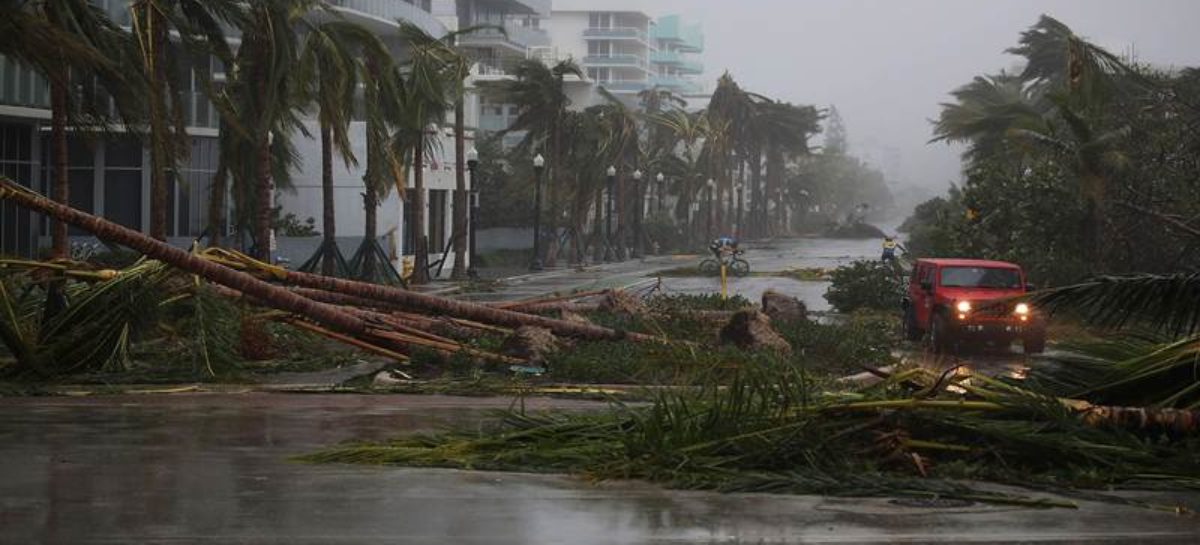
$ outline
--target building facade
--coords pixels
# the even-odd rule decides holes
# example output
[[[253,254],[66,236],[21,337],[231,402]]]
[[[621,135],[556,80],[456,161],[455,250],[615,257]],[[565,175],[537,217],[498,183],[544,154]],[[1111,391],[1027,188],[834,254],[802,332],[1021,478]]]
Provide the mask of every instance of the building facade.
[[[583,68],[584,78],[567,77],[567,89],[573,108],[582,109],[606,100],[597,89],[601,88],[634,105],[639,92],[659,85],[691,99],[705,95],[695,76],[704,70],[696,58],[705,48],[699,26],[686,26],[677,15],[654,19],[633,0],[327,0],[341,16],[375,31],[398,54],[404,54],[397,21],[406,21],[437,37],[459,28],[485,26],[490,28],[463,35],[457,43],[475,61],[465,105],[469,141],[476,131],[494,132],[508,128],[519,114],[515,105],[493,102],[473,91],[480,82],[509,79],[516,62],[534,58],[549,65],[571,58]],[[150,155],[140,142],[117,131],[103,135],[71,134],[68,138],[70,205],[144,232],[149,232]],[[191,154],[179,171],[179,182],[169,189],[168,234],[172,243],[188,244],[207,229],[209,197],[218,162],[219,114],[203,94],[197,74],[207,74],[213,82],[223,82],[225,67],[209,59],[194,66],[180,67]],[[47,193],[54,174],[50,159],[48,84],[36,71],[0,56],[0,173],[28,187]],[[453,197],[456,180],[452,118],[429,131],[441,144],[426,162],[424,175],[431,260],[438,261],[451,246]],[[351,252],[364,234],[362,188],[365,158],[365,126],[355,120],[349,135],[360,165],[348,167],[338,159],[334,165],[337,230],[344,252]],[[322,212],[320,146],[315,119],[307,121],[310,136],[294,135],[301,162],[291,176],[291,189],[276,192],[275,203],[302,221],[314,217],[318,231]],[[392,191],[378,209],[378,225],[385,247],[397,263],[416,248],[413,182],[410,172],[403,191]],[[0,254],[34,256],[49,243],[48,221],[4,202],[0,206]],[[295,264],[309,258],[319,243],[317,236],[304,239],[280,240],[278,255]],[[119,24],[130,24],[127,0],[93,0]],[[446,272],[460,256],[447,255]],[[71,237],[88,238],[87,233],[72,229]]]

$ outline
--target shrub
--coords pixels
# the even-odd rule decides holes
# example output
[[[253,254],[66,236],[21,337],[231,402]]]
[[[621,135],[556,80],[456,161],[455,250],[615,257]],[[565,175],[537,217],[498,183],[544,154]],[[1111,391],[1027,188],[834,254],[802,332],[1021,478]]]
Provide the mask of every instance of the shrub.
[[[889,310],[897,309],[903,293],[903,281],[896,265],[873,261],[857,261],[849,265],[841,267],[833,271],[831,275],[832,284],[824,296],[838,312],[847,313],[862,309]]]

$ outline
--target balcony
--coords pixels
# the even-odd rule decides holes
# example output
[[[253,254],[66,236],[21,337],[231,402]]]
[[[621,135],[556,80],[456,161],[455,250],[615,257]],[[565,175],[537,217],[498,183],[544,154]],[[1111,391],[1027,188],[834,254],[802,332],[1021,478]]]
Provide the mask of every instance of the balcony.
[[[432,36],[439,37],[446,33],[446,28],[434,15],[414,5],[401,0],[329,0],[329,4],[342,13],[349,15],[359,15],[376,21],[393,25],[396,20],[404,20],[410,22]]]
[[[684,61],[679,64],[679,71],[684,74],[691,75],[698,75],[704,73],[704,67],[703,63],[696,61]]]
[[[692,81],[673,76],[657,76],[651,82],[652,85],[669,89],[680,94],[699,94],[702,90],[700,85]]]
[[[684,26],[679,15],[672,15],[659,18],[651,30],[649,35],[651,39],[661,42],[673,44],[677,50],[692,53],[702,52],[704,48],[704,36],[699,24]]]
[[[590,55],[583,58],[583,65],[591,67],[632,67],[645,68],[647,64],[642,56],[636,55]]]
[[[503,24],[505,34],[494,28],[485,28],[459,37],[459,45],[465,47],[505,47],[523,55],[529,47],[544,47],[550,45],[550,39],[545,30],[537,29],[514,24]],[[473,25],[496,25],[484,22],[478,22]]]
[[[646,89],[650,86],[650,82],[645,80],[612,80],[597,82],[598,85],[613,93],[637,93]]]
[[[655,64],[674,65],[679,65],[684,62],[682,57],[677,51],[669,51],[662,50],[650,52],[650,61]]]
[[[647,35],[642,29],[630,27],[613,27],[611,28],[591,28],[585,29],[583,35],[585,39],[596,40],[596,39],[611,40],[636,40],[647,44]]]

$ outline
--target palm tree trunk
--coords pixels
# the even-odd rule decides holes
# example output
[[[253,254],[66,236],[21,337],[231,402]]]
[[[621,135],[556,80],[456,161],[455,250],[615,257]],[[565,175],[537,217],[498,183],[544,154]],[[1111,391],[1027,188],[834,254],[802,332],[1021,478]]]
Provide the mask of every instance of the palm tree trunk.
[[[593,252],[593,262],[598,263],[604,259],[604,247],[607,242],[605,238],[603,213],[604,209],[604,199],[603,190],[598,188],[596,191],[596,195],[594,203],[594,212],[593,235],[592,239],[595,241]]]
[[[214,174],[209,206],[209,223],[208,227],[210,243],[210,247],[218,247],[222,246],[225,226],[225,214],[228,177],[228,166],[222,157],[219,161],[217,172]]]
[[[763,159],[760,151],[756,149],[751,160],[751,217],[750,226],[751,236],[756,237],[761,237],[763,233],[762,222],[763,205],[762,168]]]
[[[594,340],[630,340],[638,342],[657,342],[661,339],[647,335],[621,331],[593,325],[554,319],[512,311],[386,286],[292,271],[288,271],[284,282],[290,285],[355,296],[373,301],[392,304],[404,309],[423,312],[436,316],[446,316],[506,327],[534,326],[547,329],[558,335]]]
[[[467,224],[468,197],[466,181],[465,146],[465,123],[464,100],[461,95],[455,103],[455,132],[456,190],[453,202],[453,235],[455,259],[451,279],[460,280],[467,278],[466,263],[468,223]]]
[[[169,44],[168,37],[162,15],[157,9],[148,9],[150,18],[151,47],[150,60],[152,67],[154,89],[150,91],[151,139],[150,236],[156,240],[165,241],[167,236],[168,180],[167,169],[171,166],[168,158],[173,147],[172,135],[168,134],[168,117],[165,92],[167,81],[165,57],[165,49]]]
[[[377,217],[377,211],[379,206],[379,202],[374,190],[369,187],[363,192],[364,208],[364,242],[369,243],[374,243],[378,236]],[[366,252],[364,255],[364,260],[361,265],[362,269],[359,273],[369,277],[375,269],[375,252]]]
[[[65,206],[69,204],[69,162],[66,125],[68,102],[69,70],[63,66],[56,77],[50,79],[51,93],[52,136],[54,157],[54,179],[51,193],[55,201]],[[51,220],[52,253],[51,258],[65,258],[69,256],[67,224],[62,221]]]
[[[425,130],[423,126],[418,132],[418,136],[413,152],[414,204],[414,227],[416,231],[416,242],[414,270],[410,281],[415,284],[424,284],[429,282],[428,265],[428,255],[427,207],[424,182],[424,156]]]
[[[615,187],[615,211],[617,222],[614,237],[614,243],[616,254],[618,259],[623,259],[627,253],[626,234],[626,225],[625,181],[622,173],[617,175]]]
[[[270,168],[271,164],[270,138],[269,133],[261,136],[258,145],[256,172],[256,203],[255,240],[256,258],[265,262],[271,262],[270,238],[271,234],[271,217],[272,209],[271,204],[272,192]]]
[[[335,203],[332,164],[333,160],[331,127],[322,121],[320,131],[322,154],[322,190],[323,218],[322,222],[323,240],[322,274],[329,275],[336,275],[336,224]]]
[[[367,332],[367,324],[362,320],[328,305],[316,302],[294,294],[284,288],[272,285],[247,274],[204,259],[187,251],[179,249],[117,224],[57,203],[6,180],[0,180],[0,198],[10,200],[19,205],[81,228],[106,241],[127,247],[152,258],[215,283],[246,294],[273,308],[297,314],[343,333],[358,335]]]

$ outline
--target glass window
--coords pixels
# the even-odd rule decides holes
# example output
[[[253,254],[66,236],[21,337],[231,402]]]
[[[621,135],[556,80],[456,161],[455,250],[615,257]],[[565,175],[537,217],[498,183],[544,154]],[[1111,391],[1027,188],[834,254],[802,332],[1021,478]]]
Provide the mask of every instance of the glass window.
[[[946,287],[962,287],[1004,289],[1014,289],[1022,287],[1019,271],[1013,269],[972,267],[946,267],[941,270],[941,286]]]
[[[104,207],[106,218],[131,229],[140,230],[142,223],[142,175],[140,170],[108,170],[105,174],[105,184]]]
[[[142,167],[143,151],[141,143],[138,139],[130,137],[108,139],[105,144],[105,160],[106,168],[138,168]]]

